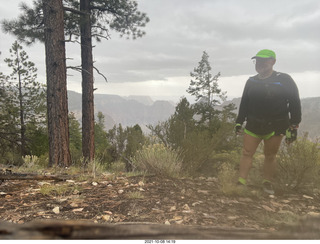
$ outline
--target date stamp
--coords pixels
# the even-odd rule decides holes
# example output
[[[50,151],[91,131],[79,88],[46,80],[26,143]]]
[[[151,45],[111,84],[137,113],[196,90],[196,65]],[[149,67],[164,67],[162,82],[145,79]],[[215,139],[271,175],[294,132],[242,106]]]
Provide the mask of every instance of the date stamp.
[[[145,240],[145,242],[143,243],[148,244],[176,244],[176,240]]]

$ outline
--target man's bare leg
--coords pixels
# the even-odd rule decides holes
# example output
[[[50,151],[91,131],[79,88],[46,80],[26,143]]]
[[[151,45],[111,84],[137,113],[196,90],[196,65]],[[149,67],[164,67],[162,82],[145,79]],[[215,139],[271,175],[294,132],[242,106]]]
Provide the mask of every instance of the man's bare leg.
[[[239,177],[240,177],[246,180],[248,176],[250,168],[251,168],[252,164],[253,156],[255,153],[258,146],[262,140],[258,138],[256,138],[250,135],[246,134],[244,134],[243,143],[242,156],[240,162]]]

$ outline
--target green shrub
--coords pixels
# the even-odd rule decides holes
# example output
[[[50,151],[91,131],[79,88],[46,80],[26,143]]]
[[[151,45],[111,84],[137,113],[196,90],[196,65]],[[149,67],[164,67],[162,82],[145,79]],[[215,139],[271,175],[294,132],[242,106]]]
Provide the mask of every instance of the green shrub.
[[[283,144],[280,150],[278,157],[278,165],[279,163],[277,180],[281,188],[291,190],[308,189],[312,189],[318,186],[320,182],[319,178],[320,170],[320,164],[319,143],[309,141],[306,134],[304,137],[300,138],[295,142],[290,145]]]
[[[110,165],[108,169],[113,173],[127,172],[126,171],[126,166],[125,162],[121,161],[116,161],[114,162]]]
[[[142,149],[137,151],[135,155],[132,159],[132,163],[136,170],[140,171],[144,171],[148,173],[170,177],[177,177],[180,175],[181,171],[182,160],[181,160],[179,152],[176,150],[169,148],[162,144],[153,144],[148,146],[143,146]]]

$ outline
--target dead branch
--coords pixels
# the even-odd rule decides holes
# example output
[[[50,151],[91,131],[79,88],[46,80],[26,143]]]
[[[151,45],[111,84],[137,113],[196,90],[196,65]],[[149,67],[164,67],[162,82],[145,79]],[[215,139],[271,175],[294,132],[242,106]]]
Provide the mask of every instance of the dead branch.
[[[65,176],[59,176],[47,175],[49,176],[44,175],[28,174],[17,174],[19,173],[2,174],[0,172],[0,180],[50,180],[63,181],[67,179],[67,177]]]
[[[97,71],[97,73],[103,77],[106,82],[108,82],[108,81],[105,75],[103,74],[94,66],[93,68]]]

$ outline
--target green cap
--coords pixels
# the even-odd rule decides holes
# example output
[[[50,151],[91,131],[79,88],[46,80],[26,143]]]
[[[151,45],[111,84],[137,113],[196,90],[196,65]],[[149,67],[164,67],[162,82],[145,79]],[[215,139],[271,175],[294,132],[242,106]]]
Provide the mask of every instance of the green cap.
[[[262,49],[264,50],[260,50],[256,55],[257,56],[252,57],[252,59],[259,58],[271,58],[276,59],[276,55],[274,51],[266,49]]]

